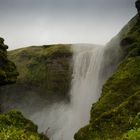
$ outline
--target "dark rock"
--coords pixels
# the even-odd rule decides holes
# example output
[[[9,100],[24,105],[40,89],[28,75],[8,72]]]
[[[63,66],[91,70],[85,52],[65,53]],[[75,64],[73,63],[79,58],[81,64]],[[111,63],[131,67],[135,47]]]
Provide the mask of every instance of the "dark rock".
[[[0,86],[3,85],[11,83],[16,82],[17,76],[18,76],[18,72],[17,72],[15,64],[9,60],[8,61],[7,55],[7,51],[6,51],[8,48],[8,46],[4,44],[4,39],[0,37]]]
[[[138,11],[139,17],[140,15],[140,0],[137,0],[135,4]]]
[[[128,37],[124,38],[120,43],[121,46],[123,47],[124,46],[131,45],[134,41],[132,38]]]
[[[0,44],[4,44],[4,39],[0,37]]]

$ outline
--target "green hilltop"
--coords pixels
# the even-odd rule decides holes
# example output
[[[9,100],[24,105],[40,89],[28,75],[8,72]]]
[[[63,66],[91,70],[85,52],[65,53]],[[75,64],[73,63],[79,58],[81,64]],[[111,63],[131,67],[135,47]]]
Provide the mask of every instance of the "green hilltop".
[[[18,72],[20,73],[18,77],[17,82],[13,85],[8,85],[7,88],[0,88],[3,97],[7,95],[8,94],[13,95],[16,99],[17,94],[17,90],[19,92],[21,96],[23,96],[27,93],[28,94],[35,92],[34,93],[41,98],[51,102],[52,102],[53,99],[56,103],[56,100],[65,100],[63,99],[69,100],[68,93],[70,87],[72,72],[72,62],[71,64],[72,54],[71,46],[70,44],[64,45],[66,44],[57,44],[53,45],[33,46],[30,47],[24,48],[23,48],[15,50],[8,52],[8,56],[10,60],[11,60],[16,64]]]

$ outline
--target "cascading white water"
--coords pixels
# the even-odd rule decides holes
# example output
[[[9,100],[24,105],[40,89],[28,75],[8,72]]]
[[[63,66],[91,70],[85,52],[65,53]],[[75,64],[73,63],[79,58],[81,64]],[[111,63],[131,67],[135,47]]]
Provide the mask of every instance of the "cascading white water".
[[[92,103],[94,103],[99,98],[101,89],[101,85],[99,76],[103,55],[104,50],[103,47],[99,46],[75,46],[73,47],[74,53],[73,62],[74,66],[73,71],[73,77],[71,91],[70,90],[71,100],[70,109],[71,114],[68,121],[70,122],[66,125],[66,126],[63,138],[63,140],[72,140],[74,135],[78,130],[80,128],[87,124],[90,118],[90,111]]]
[[[56,104],[48,109],[50,110],[44,108],[44,109],[33,116],[32,115],[32,119],[41,127],[40,131],[44,131],[46,128],[48,136],[49,134],[50,140],[73,140],[74,135],[79,129],[87,124],[90,118],[90,110],[93,102],[94,103],[99,98],[101,91],[102,83],[100,80],[101,64],[103,59],[104,47],[99,46],[87,45],[74,45],[73,48],[74,55],[73,56],[73,78],[71,87],[70,94],[71,99],[70,104],[60,103],[62,104]],[[38,122],[38,119],[39,115],[40,117]]]

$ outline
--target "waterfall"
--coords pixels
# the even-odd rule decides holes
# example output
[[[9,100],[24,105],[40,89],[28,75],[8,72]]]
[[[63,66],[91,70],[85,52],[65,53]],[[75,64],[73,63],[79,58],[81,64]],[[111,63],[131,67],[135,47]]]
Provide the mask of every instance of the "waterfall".
[[[70,91],[71,101],[70,108],[71,112],[68,122],[69,120],[68,124],[65,129],[65,134],[63,139],[66,140],[72,140],[74,135],[79,129],[87,124],[88,124],[90,117],[90,112],[92,104],[93,103],[99,98],[101,92],[101,88],[102,86],[100,83],[100,79],[101,65],[103,56],[104,48],[100,46],[83,46],[79,45],[81,46],[74,46],[73,48],[74,52],[73,61],[73,77],[71,89]]]
[[[90,118],[90,112],[92,103],[94,103],[99,97],[101,92],[101,88],[102,86],[100,83],[100,78],[101,66],[103,55],[103,47],[99,46],[86,47],[86,50],[81,50],[80,52],[73,54],[75,55],[74,58],[73,62],[74,62],[73,76],[72,85],[70,93],[71,97],[71,103],[72,113],[74,116],[74,121],[73,119],[75,126],[74,124],[75,129],[74,131],[75,133],[78,129],[87,124]]]

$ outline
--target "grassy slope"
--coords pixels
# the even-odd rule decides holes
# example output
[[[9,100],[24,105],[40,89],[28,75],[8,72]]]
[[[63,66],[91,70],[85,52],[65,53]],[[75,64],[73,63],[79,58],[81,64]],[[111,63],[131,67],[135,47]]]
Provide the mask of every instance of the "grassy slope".
[[[140,119],[137,119],[137,121],[134,121],[140,111],[140,107],[139,109],[140,103],[140,20],[137,15],[136,17],[131,20],[129,24],[121,31],[118,38],[120,39],[119,44],[121,44],[121,50],[122,48],[124,54],[124,58],[114,74],[107,81],[104,85],[101,98],[100,98],[98,102],[92,106],[91,115],[91,119],[89,125],[79,130],[79,132],[75,134],[75,139],[78,140],[103,140],[112,139],[110,140],[119,139],[117,140],[124,139],[130,139],[132,140],[132,137],[126,136],[126,134],[132,134],[135,138],[135,134],[137,134],[139,129],[140,125],[137,124]],[[132,131],[135,127],[136,131]],[[110,46],[114,44],[111,42]]]
[[[25,87],[25,91],[26,89],[27,88],[36,88],[41,91],[41,90],[46,93],[51,94],[56,94],[56,93],[60,96],[64,96],[67,92],[69,88],[71,76],[70,66],[70,62],[72,54],[71,52],[70,45],[64,45],[58,44],[60,45],[54,45],[34,46],[30,47],[16,50],[9,52],[9,58],[15,63],[20,74],[16,84],[12,87],[10,89],[11,93],[12,88],[20,88]]]

